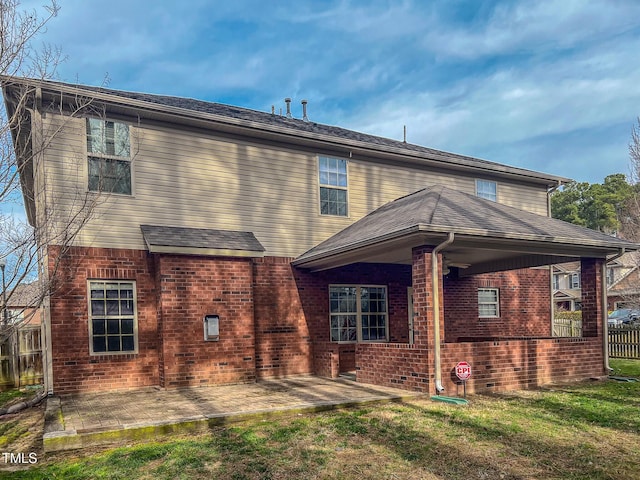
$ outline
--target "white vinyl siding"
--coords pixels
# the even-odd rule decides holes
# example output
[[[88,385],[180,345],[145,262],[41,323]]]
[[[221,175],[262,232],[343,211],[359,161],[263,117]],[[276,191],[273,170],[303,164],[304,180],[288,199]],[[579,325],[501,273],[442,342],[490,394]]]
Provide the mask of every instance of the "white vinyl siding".
[[[321,215],[319,211],[318,172],[318,152],[307,152],[218,137],[206,133],[132,124],[130,130],[132,176],[135,188],[135,196],[107,195],[95,199],[95,214],[79,238],[77,243],[97,247],[146,249],[139,226],[144,224],[251,231],[266,249],[265,255],[296,257],[385,203],[423,188],[439,184],[475,195],[475,177],[457,174],[357,159],[348,161],[348,217]],[[87,179],[85,128],[84,119],[67,120],[49,151],[45,168],[50,197],[48,204],[54,206],[62,222],[86,195]],[[547,206],[545,187],[500,183],[500,201],[515,207],[545,215]],[[48,114],[46,120],[52,128],[61,117]]]

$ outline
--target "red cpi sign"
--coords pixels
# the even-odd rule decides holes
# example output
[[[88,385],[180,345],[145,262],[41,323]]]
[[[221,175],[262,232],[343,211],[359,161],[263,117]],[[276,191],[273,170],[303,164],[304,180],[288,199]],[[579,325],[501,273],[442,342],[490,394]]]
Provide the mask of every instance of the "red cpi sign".
[[[468,380],[471,376],[471,366],[465,361],[461,361],[456,365],[455,370],[456,375],[460,380],[464,381]]]

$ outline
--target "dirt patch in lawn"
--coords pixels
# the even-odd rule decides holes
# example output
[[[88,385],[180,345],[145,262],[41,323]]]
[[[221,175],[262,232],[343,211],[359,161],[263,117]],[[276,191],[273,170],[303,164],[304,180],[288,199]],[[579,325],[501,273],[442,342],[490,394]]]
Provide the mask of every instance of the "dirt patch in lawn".
[[[13,414],[6,414],[0,417],[0,470],[17,470],[32,467],[34,463],[44,458],[42,440],[44,429],[44,419],[45,401],[36,405]],[[29,394],[17,398],[4,405],[6,407],[29,398]]]

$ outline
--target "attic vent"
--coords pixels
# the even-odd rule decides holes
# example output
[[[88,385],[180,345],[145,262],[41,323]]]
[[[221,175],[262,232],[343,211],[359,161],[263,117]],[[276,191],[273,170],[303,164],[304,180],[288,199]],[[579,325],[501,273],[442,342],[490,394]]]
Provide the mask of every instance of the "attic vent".
[[[288,97],[284,100],[286,104],[286,117],[288,118],[292,118],[291,109],[291,98]]]
[[[307,114],[307,103],[308,103],[306,99],[304,99],[301,101],[303,113],[302,121],[308,122],[309,120]]]

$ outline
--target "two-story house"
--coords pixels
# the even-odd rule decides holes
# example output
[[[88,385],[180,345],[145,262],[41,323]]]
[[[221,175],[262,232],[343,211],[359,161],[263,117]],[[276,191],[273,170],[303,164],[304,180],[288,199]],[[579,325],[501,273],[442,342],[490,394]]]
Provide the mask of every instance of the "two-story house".
[[[46,306],[45,329],[49,359],[46,379],[49,392],[62,393],[156,386],[167,388],[256,381],[262,378],[301,374],[328,376],[354,370],[358,381],[433,393],[457,390],[454,366],[463,359],[474,367],[469,390],[500,390],[606,374],[604,268],[607,258],[637,245],[548,217],[548,192],[566,180],[559,177],[308,121],[306,110],[298,117],[258,111],[190,99],[26,79],[2,78],[5,103],[13,122],[14,142],[19,158],[28,219],[35,225],[46,223],[46,232],[41,232],[43,276],[55,277],[55,287]],[[551,264],[579,260],[583,298],[583,338],[552,338]]]

